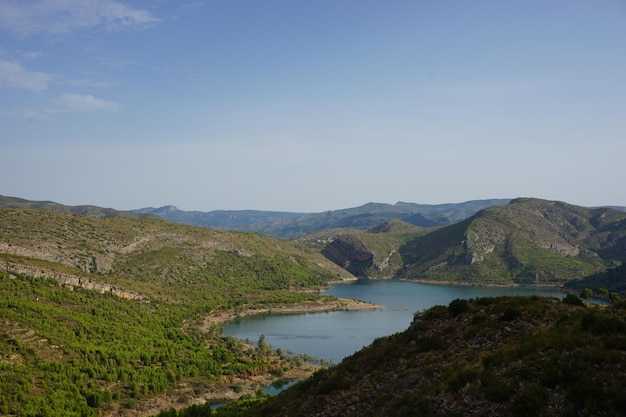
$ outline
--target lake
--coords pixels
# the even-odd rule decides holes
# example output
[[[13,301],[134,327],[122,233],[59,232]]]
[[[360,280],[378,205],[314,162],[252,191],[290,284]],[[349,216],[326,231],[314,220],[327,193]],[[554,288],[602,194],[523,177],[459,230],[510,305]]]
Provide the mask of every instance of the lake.
[[[224,326],[223,335],[256,341],[264,334],[266,342],[275,348],[329,360],[335,364],[351,354],[372,343],[374,339],[406,330],[412,321],[415,312],[424,310],[436,305],[447,305],[453,300],[459,298],[465,299],[506,295],[538,295],[555,297],[562,299],[565,293],[554,287],[483,287],[423,284],[403,281],[379,280],[359,280],[335,285],[322,294],[365,301],[385,306],[384,310],[339,311],[333,312],[290,315],[260,315],[248,317],[234,321]]]

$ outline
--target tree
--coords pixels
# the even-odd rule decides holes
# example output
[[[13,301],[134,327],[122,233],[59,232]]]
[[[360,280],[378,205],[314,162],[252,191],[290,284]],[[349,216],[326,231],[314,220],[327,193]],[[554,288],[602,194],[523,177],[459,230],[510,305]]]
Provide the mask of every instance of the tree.
[[[587,288],[586,288],[581,291],[580,298],[584,300],[587,304],[589,301],[593,296],[593,292],[591,289]]]
[[[621,300],[621,299],[620,295],[616,292],[612,292],[609,294],[609,298],[612,304],[614,305],[620,302]]]
[[[605,297],[607,300],[609,296],[609,292],[607,289],[603,288],[599,288],[597,291],[598,296],[600,297],[602,301],[602,305],[604,305],[604,301]]]
[[[577,306],[584,306],[583,300],[570,292],[564,297],[563,301],[564,303]]]
[[[268,345],[263,334],[262,333],[259,337],[257,345],[259,350],[263,353],[265,353],[269,351],[269,345]]]

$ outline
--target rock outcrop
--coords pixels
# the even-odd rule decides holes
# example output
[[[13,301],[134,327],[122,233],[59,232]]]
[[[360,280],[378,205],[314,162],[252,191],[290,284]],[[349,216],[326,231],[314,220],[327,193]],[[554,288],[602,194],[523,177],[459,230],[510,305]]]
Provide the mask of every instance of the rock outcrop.
[[[4,261],[1,265],[1,269],[16,274],[21,274],[37,278],[48,279],[55,279],[60,285],[71,289],[78,288],[95,291],[103,294],[108,293],[115,295],[121,298],[132,300],[144,300],[147,298],[140,294],[122,289],[109,284],[99,283],[86,278],[35,267]]]
[[[358,277],[364,276],[367,269],[373,266],[374,256],[365,246],[361,240],[354,236],[350,235],[345,235],[336,239],[329,244],[322,250],[322,254],[335,263],[349,271],[354,275]]]

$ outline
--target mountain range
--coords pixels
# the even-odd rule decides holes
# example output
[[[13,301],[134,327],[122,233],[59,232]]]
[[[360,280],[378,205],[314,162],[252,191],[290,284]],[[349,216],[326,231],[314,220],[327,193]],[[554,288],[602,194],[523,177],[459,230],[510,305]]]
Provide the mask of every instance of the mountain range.
[[[179,223],[199,223],[205,227],[253,231],[278,236],[296,236],[294,240],[320,253],[353,276],[375,278],[396,278],[440,282],[453,282],[471,284],[546,284],[557,285],[603,271],[626,260],[626,212],[611,208],[586,208],[565,203],[531,198],[478,200],[455,204],[427,205],[408,203],[387,204],[369,203],[359,207],[314,214],[303,214],[283,212],[240,211],[186,212],[169,205],[158,209],[141,209],[128,212],[89,206],[66,206],[51,202],[36,202],[10,197],[0,197],[0,207],[26,207],[101,217],[129,217],[169,219]]]
[[[174,206],[165,206],[158,208],[142,208],[131,212],[144,215],[155,215],[173,222],[226,230],[235,230],[260,233],[286,239],[292,239],[311,233],[334,228],[350,228],[363,230],[378,226],[391,219],[398,219],[417,226],[429,227],[453,224],[469,217],[484,208],[508,203],[511,199],[490,199],[456,203],[431,205],[400,202],[393,205],[381,203],[368,203],[358,207],[315,213],[303,213],[245,210],[239,211],[220,210],[207,212],[180,210]]]

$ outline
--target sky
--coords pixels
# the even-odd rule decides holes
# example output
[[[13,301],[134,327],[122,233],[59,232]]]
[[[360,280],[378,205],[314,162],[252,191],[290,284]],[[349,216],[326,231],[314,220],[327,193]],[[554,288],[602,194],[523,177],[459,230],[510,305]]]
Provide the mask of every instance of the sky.
[[[34,200],[49,200],[69,205],[90,204],[122,210],[173,205],[185,210],[259,210],[314,212],[354,207],[370,202],[440,204],[492,198],[537,197],[585,206],[626,205],[626,0],[388,0],[202,0],[0,0],[0,194]]]

